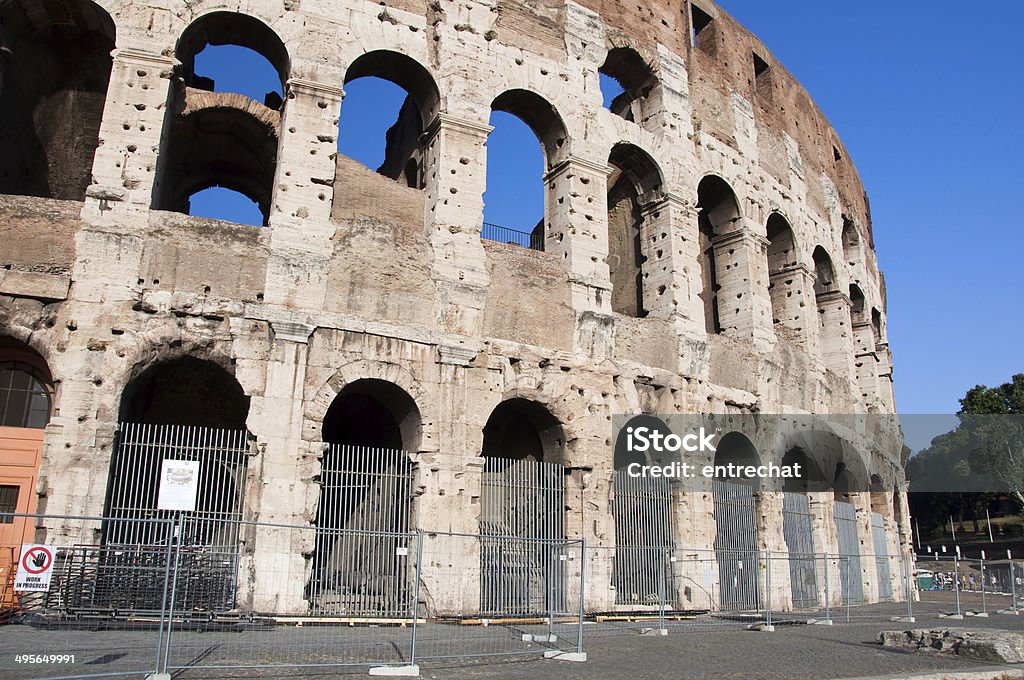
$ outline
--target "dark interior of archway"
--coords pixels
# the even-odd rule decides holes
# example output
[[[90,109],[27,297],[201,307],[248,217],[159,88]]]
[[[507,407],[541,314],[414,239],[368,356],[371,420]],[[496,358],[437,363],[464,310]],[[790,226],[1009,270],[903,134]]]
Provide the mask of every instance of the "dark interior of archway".
[[[618,171],[608,192],[608,261],[612,290],[612,310],[618,313],[634,317],[642,317],[648,315],[643,306],[643,277],[642,266],[645,260],[642,254],[641,233],[642,218],[635,188],[625,173]]]
[[[717,447],[714,460],[714,466],[733,464],[739,466],[756,466],[760,464],[757,450],[747,437],[738,432],[730,432],[721,438]],[[756,484],[757,480],[756,476],[738,475],[731,477],[729,481],[737,483]]]
[[[614,469],[617,471],[626,469],[631,463],[637,463],[641,465],[652,464],[662,464],[669,463],[674,454],[666,452],[651,451],[645,452],[629,449],[628,444],[629,428],[641,428],[645,427],[652,431],[656,431],[666,436],[673,433],[666,423],[657,417],[646,415],[639,415],[632,418],[619,430],[614,447]]]
[[[335,399],[324,418],[322,432],[323,441],[327,443],[393,449],[397,450],[403,448],[402,434],[398,423],[389,408],[376,396],[371,393],[358,390],[343,391]]]
[[[100,124],[112,65],[111,52],[114,48],[114,26],[109,16],[90,0],[13,0],[0,3],[0,170],[0,192],[67,200],[83,200],[91,178],[93,157],[98,144]]]
[[[702,279],[705,285],[700,295],[704,303],[706,332],[710,334],[722,333],[722,329],[719,311],[718,296],[719,287],[713,242],[715,238],[732,230],[734,221],[740,216],[734,193],[725,181],[715,176],[707,176],[698,185],[698,230],[699,246],[701,254]]]
[[[162,172],[156,188],[155,209],[189,213],[189,198],[198,191],[217,186],[237,191],[257,203],[263,216],[263,225],[268,221],[276,164],[278,141],[276,130],[269,124],[241,110],[224,106],[195,111],[183,116],[172,116],[166,144],[170,151],[163,160]]]
[[[215,363],[191,357],[184,357],[160,363],[146,370],[126,387],[122,396],[120,421],[155,424],[201,426],[214,428],[245,429],[249,406],[249,398],[232,375]]]
[[[495,408],[484,427],[483,456],[488,457],[512,459],[525,459],[548,462],[557,462],[552,460],[545,461],[545,453],[550,458],[562,444],[561,427],[548,410],[539,403],[524,399],[512,399],[501,403]]]
[[[783,490],[787,492],[819,492],[828,490],[829,484],[817,463],[809,456],[805,450],[799,447],[795,447],[786,452],[782,460],[782,466],[792,466],[799,463],[800,469],[799,477],[783,479]]]

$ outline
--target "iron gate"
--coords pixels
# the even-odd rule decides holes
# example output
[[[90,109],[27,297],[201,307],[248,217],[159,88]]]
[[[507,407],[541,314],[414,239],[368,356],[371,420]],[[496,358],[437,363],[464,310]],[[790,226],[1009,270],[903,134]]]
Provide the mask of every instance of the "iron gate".
[[[716,526],[715,549],[719,572],[719,603],[722,609],[731,611],[759,609],[758,541],[757,534],[755,500],[752,487],[744,484],[714,480],[713,486]]]
[[[847,559],[840,560],[840,572],[842,595],[844,602],[851,603],[863,603],[863,581],[861,573],[860,545],[858,535],[855,505],[851,503],[840,501],[834,501],[834,514],[837,536],[839,555]]]
[[[78,547],[74,548],[75,577],[66,581],[68,599],[86,606],[131,611],[160,609],[164,597],[161,588],[150,587],[149,578],[138,575],[162,570],[173,538],[171,520],[174,513],[157,509],[162,463],[166,460],[200,461],[196,511],[180,513],[179,564],[200,587],[189,590],[179,605],[182,609],[223,610],[234,608],[237,582],[239,521],[241,517],[249,446],[247,431],[188,426],[123,423],[118,425],[108,484],[107,519],[104,523],[102,547]],[[141,572],[135,566],[145,564],[149,569]],[[146,582],[133,582],[144,577]]]
[[[481,592],[480,608],[483,613],[525,615],[560,611],[564,608],[566,579],[561,555],[564,538],[565,479],[563,465],[523,459],[487,457],[482,476],[480,528]]]
[[[878,584],[878,599],[888,601],[893,599],[892,582],[883,516],[879,513],[872,512],[872,533]]]
[[[409,582],[409,529],[411,522],[413,465],[406,451],[349,445],[331,444],[325,452],[320,477],[321,490],[316,523],[316,549],[307,595],[311,612],[315,616],[347,615],[351,616],[399,618],[407,616],[411,608],[412,586]]]
[[[612,507],[615,526],[615,549],[613,570],[616,604],[645,605],[656,605],[675,591],[672,585],[673,572],[669,561],[674,549],[671,481],[667,478],[633,477],[622,471],[613,474],[613,498]]]
[[[815,608],[820,606],[813,541],[813,518],[810,508],[809,498],[805,493],[783,492],[783,531],[789,554],[789,565],[792,603],[794,608]]]

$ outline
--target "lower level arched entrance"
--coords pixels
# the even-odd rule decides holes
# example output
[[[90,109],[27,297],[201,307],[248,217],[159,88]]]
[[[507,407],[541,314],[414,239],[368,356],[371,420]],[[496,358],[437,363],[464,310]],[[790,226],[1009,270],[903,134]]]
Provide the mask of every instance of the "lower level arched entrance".
[[[91,572],[85,567],[96,561],[100,566],[93,593],[84,582],[81,606],[98,605],[126,610],[159,610],[164,595],[140,565],[158,568],[172,551],[179,575],[184,573],[190,586],[177,593],[176,605],[187,611],[221,611],[235,608],[238,582],[239,545],[250,446],[246,423],[250,401],[232,374],[213,361],[186,356],[156,363],[132,380],[123,390],[118,425],[109,474],[102,545],[97,556],[85,551],[80,554],[83,575]]]
[[[349,384],[338,393],[324,417],[322,435],[325,446],[319,479],[320,491],[316,522],[316,546],[307,596],[312,614],[397,618],[406,617],[412,606],[411,539],[413,465],[408,452],[417,449],[421,423],[419,411],[413,399],[397,385],[377,379],[360,379]]]
[[[494,409],[485,426],[482,451],[485,461],[482,479],[480,524],[481,544],[481,612],[521,616],[547,613],[564,608],[565,595],[564,544],[565,472],[560,462],[564,451],[564,435],[560,424],[543,405],[526,399],[516,398],[502,402]]]
[[[719,607],[727,611],[759,610],[759,558],[755,490],[756,480],[737,476],[726,478],[716,474],[716,479],[712,482],[716,522],[715,551],[719,574]],[[716,451],[714,466],[757,466],[760,460],[753,445],[743,434],[732,432],[722,437]]]

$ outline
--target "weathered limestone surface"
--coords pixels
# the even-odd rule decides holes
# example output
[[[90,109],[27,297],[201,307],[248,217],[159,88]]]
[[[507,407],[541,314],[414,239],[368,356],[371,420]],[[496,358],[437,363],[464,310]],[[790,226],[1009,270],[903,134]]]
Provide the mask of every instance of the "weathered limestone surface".
[[[163,360],[186,355],[212,361],[234,375],[251,401],[246,425],[257,441],[245,485],[246,518],[307,526],[316,518],[324,416],[338,391],[361,378],[389,381],[413,398],[421,426],[407,445],[417,465],[416,523],[434,530],[477,531],[483,428],[496,405],[515,396],[541,402],[562,425],[572,504],[566,524],[571,536],[599,546],[615,544],[610,512],[611,416],[618,413],[893,413],[892,360],[885,334],[885,287],[873,252],[869,206],[848,153],[810,97],[759,41],[711,2],[698,3],[715,21],[692,45],[687,8],[599,0],[563,1],[273,0],[165,2],[98,0],[117,28],[113,64],[89,186],[79,202],[0,195],[0,333],[28,344],[45,358],[58,385],[38,489],[40,512],[101,514],[121,393],[130,381]],[[248,227],[158,210],[161,170],[174,157],[165,134],[177,118],[218,109],[252,117],[278,142],[265,227]],[[422,96],[418,187],[397,182],[334,153],[349,67],[377,50],[403,55],[420,70],[384,65],[379,72]],[[255,17],[280,39],[290,59],[281,111],[239,95],[221,96],[192,89],[178,102],[174,46],[193,21],[223,9]],[[511,90],[530,93],[501,101],[534,125],[546,155],[544,253],[480,239],[491,104]],[[726,181],[734,193],[737,214],[714,245],[724,332],[707,332],[701,294],[716,286],[701,276],[698,185],[709,174]],[[630,220],[607,200],[614,164],[646,174],[631,186],[644,258],[640,304],[623,311],[615,287],[632,280],[609,263]],[[629,120],[602,107],[598,73],[613,48],[633,49],[649,73],[650,91],[629,105]],[[857,468],[879,479],[892,554],[910,551],[899,447],[857,460]],[[262,560],[302,574],[313,539],[265,532],[248,536],[247,566]],[[710,496],[679,496],[675,509],[680,547],[712,549],[715,531]],[[769,270],[768,219],[782,215],[795,237],[784,268]],[[836,551],[830,493],[813,497],[815,550]],[[776,497],[762,507],[761,549],[786,551],[781,531],[769,521],[780,505]],[[816,246],[832,255],[835,291],[814,297]],[[867,486],[854,495],[865,552],[871,550]],[[780,463],[788,448],[766,438],[757,448],[762,463]],[[853,284],[863,293],[864,321],[854,326],[847,292]],[[769,64],[767,76],[754,77],[752,51]],[[374,74],[370,56],[358,66],[361,75]],[[857,242],[843,241],[847,223],[858,232]]]

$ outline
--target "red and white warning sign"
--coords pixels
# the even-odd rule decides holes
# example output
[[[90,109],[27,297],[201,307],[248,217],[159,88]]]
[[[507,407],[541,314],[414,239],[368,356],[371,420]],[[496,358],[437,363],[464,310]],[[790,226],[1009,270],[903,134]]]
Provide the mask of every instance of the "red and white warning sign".
[[[48,592],[52,575],[54,560],[54,550],[52,546],[37,544],[23,544],[14,587],[14,591],[31,592]]]

